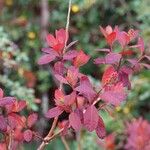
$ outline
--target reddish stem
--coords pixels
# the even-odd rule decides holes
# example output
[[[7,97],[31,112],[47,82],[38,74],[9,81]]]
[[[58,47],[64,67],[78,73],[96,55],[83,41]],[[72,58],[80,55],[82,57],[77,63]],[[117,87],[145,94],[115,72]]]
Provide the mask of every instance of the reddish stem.
[[[37,150],[43,150],[50,140],[52,135],[57,123],[58,119],[58,117],[55,117],[51,128],[48,134],[47,135],[44,139],[44,140],[38,148]]]

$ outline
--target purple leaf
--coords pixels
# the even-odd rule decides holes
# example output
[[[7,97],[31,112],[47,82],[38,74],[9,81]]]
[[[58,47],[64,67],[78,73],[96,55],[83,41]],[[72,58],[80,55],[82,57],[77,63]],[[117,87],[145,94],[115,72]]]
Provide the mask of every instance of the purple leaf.
[[[51,55],[59,56],[59,54],[57,52],[50,48],[42,48],[42,51]]]
[[[13,129],[17,126],[19,125],[20,126],[24,127],[25,125],[23,121],[21,116],[20,115],[15,113],[11,113],[10,115],[9,113],[8,120],[9,126]]]
[[[119,79],[119,82],[123,83],[124,88],[125,87],[128,87],[129,91],[131,88],[131,84],[129,79],[129,75],[126,73],[122,71],[120,71],[119,74],[118,79],[119,77],[118,81]]]
[[[1,115],[0,116],[0,131],[5,132],[7,131],[7,126],[5,118]]]
[[[76,98],[76,92],[74,91],[69,95],[65,96],[65,100],[64,101],[65,105],[69,105],[69,106],[73,104],[75,102]]]
[[[134,66],[136,66],[138,64],[138,60],[136,59],[127,59],[128,63],[129,62]]]
[[[58,107],[54,107],[54,108],[48,110],[48,111],[45,116],[48,118],[53,118],[58,116],[64,111]]]
[[[97,108],[96,110],[95,106],[91,105],[92,106],[89,106],[84,114],[84,125],[87,130],[91,132],[97,128],[99,118]]]
[[[60,81],[60,83],[68,84],[67,80],[62,76],[58,74],[55,74],[55,78],[59,81]]]
[[[27,119],[27,124],[30,129],[36,122],[38,118],[38,115],[35,113],[33,113],[29,115]]]
[[[59,61],[55,63],[54,66],[54,73],[56,74],[63,75],[64,71],[65,73],[65,68],[63,63]]]
[[[119,32],[117,32],[117,39],[120,44],[123,49],[125,45],[129,43],[129,37],[127,33],[123,31]]]
[[[129,75],[133,73],[133,72],[132,68],[125,66],[123,66],[120,70],[125,73]]]
[[[96,92],[94,91],[92,86],[88,79],[89,78],[86,78],[85,76],[81,78],[80,85],[74,89],[84,96],[90,101],[88,102],[92,102],[92,101],[96,94]]]
[[[116,53],[112,53],[112,52],[108,54],[105,56],[105,62],[108,64],[112,64],[119,63],[119,62],[121,58],[121,54]]]
[[[78,68],[76,68],[73,66],[69,67],[68,69],[66,78],[69,84],[73,87],[75,86],[78,80],[78,75],[79,73]]]
[[[105,91],[100,95],[100,98],[106,102],[116,106],[120,105],[120,103],[126,99],[126,93],[120,88],[123,88],[118,86],[118,91],[117,89]]]
[[[33,134],[31,130],[28,129],[24,131],[23,135],[24,139],[26,142],[30,142],[32,140]]]
[[[39,66],[40,65],[47,64],[54,60],[56,57],[56,55],[46,54],[42,56],[41,56],[38,61]]]
[[[73,112],[69,115],[69,122],[72,127],[76,132],[80,130],[82,125],[81,122],[80,118],[77,113]]]
[[[14,97],[3,97],[5,98],[0,98],[0,106],[2,107],[6,105],[8,105],[14,103],[14,99],[15,101]]]
[[[102,139],[106,136],[106,132],[104,123],[101,117],[99,115],[98,125],[96,129],[96,133],[98,137]]]
[[[71,50],[67,52],[66,52],[63,57],[64,60],[71,60],[77,56],[78,52],[75,50]]]
[[[105,64],[106,62],[105,63],[105,58],[98,58],[94,59],[94,64],[98,64],[96,65],[101,64]]]
[[[47,53],[49,53],[53,50],[50,48],[42,48],[41,51]]]
[[[67,134],[69,126],[69,121],[67,120],[63,120],[63,132],[62,130],[61,135],[65,136]]]
[[[133,67],[133,71],[139,71],[141,67],[140,68],[140,64],[137,59],[127,59],[127,60],[131,65]]]

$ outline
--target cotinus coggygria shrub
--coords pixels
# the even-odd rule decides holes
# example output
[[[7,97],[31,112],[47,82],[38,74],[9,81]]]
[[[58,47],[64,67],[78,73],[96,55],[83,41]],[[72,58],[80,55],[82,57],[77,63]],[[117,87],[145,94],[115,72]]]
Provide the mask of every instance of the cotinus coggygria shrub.
[[[59,116],[64,112],[69,114],[68,118],[63,125],[60,131],[61,134],[67,134],[67,129],[72,128],[78,133],[82,128],[86,129],[90,132],[95,131],[99,138],[104,138],[106,133],[105,129],[105,125],[102,118],[99,114],[99,111],[106,108],[108,106],[118,106],[126,100],[127,96],[128,90],[131,90],[131,83],[129,77],[133,75],[134,72],[137,72],[143,67],[149,68],[149,65],[143,62],[143,59],[150,59],[144,52],[144,43],[137,30],[130,29],[128,32],[120,30],[117,25],[113,30],[109,24],[106,28],[100,27],[100,31],[104,36],[108,45],[108,48],[98,49],[99,53],[103,53],[103,57],[97,58],[93,60],[94,64],[99,65],[106,65],[106,68],[103,74],[101,83],[101,87],[94,87],[90,81],[87,75],[80,72],[80,68],[86,64],[92,58],[82,50],[76,50],[71,48],[76,42],[72,42],[67,45],[69,34],[67,30],[63,29],[56,30],[55,35],[49,34],[47,35],[46,39],[48,47],[42,49],[43,55],[39,58],[38,63],[40,65],[50,65],[53,71],[55,79],[59,81],[59,87],[55,91],[55,107],[48,110],[48,112],[44,115],[48,118],[54,118],[54,122],[53,125],[56,126]],[[54,136],[51,130],[48,135],[44,139],[46,140],[40,145],[39,149],[43,149],[48,142],[50,141],[52,136]],[[64,85],[68,85],[71,89],[71,92],[66,94],[65,92]],[[120,49],[119,51],[114,48],[116,44]]]

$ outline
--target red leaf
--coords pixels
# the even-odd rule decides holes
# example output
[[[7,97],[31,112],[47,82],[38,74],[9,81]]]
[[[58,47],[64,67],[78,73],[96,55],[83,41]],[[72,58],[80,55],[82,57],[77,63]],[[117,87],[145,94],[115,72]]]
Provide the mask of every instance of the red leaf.
[[[84,96],[90,101],[88,102],[92,102],[93,99],[96,94],[96,92],[94,91],[92,86],[91,83],[90,83],[88,78],[84,76],[84,78],[83,76],[80,80],[80,85],[74,89]]]
[[[2,97],[4,98],[0,98],[0,106],[2,107],[6,105],[8,105],[14,103],[15,100],[14,97]]]
[[[75,50],[71,50],[67,52],[66,52],[63,57],[64,60],[71,60],[77,56],[78,52]]]
[[[60,54],[62,53],[62,49],[64,48],[65,42],[66,41],[67,41],[69,36],[68,35],[64,29],[58,29],[60,30],[56,30],[55,35],[56,35],[56,39],[52,34],[48,34],[46,38],[47,42],[51,48]]]
[[[54,70],[55,74],[63,75],[64,71],[65,73],[65,68],[63,63],[59,61],[55,63],[54,66]]]
[[[65,105],[69,105],[69,106],[73,104],[74,104],[74,103],[76,99],[76,92],[74,91],[69,95],[65,96],[65,100],[64,101]]]
[[[78,69],[72,66],[72,67],[69,68],[67,72],[67,77],[66,78],[69,84],[73,87],[75,86],[78,80],[78,76],[79,72]]]
[[[1,142],[0,145],[0,150],[7,150],[8,148],[6,147],[8,147],[6,143],[5,142]]]
[[[46,54],[42,56],[41,56],[38,61],[39,66],[40,65],[47,64],[54,60],[56,57],[56,55]]]
[[[19,112],[26,107],[26,101],[15,101],[13,105],[11,106],[9,106],[11,105],[7,106],[7,111],[10,112]],[[11,110],[10,111],[10,109],[11,109]]]
[[[129,56],[134,54],[135,53],[131,50],[124,50],[119,53],[123,56]]]
[[[23,135],[24,139],[26,142],[30,142],[32,140],[33,134],[31,130],[28,129],[24,131]]]
[[[57,41],[52,34],[48,34],[46,38],[47,42],[50,47],[52,47],[57,44]]]
[[[87,127],[87,130],[91,132],[97,128],[99,118],[97,108],[96,110],[95,106],[91,105],[92,106],[89,106],[84,114],[84,125],[86,129]]]
[[[20,111],[26,107],[26,101],[22,101],[24,100],[18,102],[19,109],[17,110]]]
[[[55,74],[55,78],[61,83],[68,84],[67,80],[62,76],[58,74]]]
[[[121,58],[121,54],[115,53],[110,52],[110,53],[106,55],[105,60],[106,63],[108,64],[112,64],[119,63],[119,62]]]
[[[122,83],[118,83],[118,84],[112,87],[112,89],[106,90],[100,95],[100,98],[106,102],[107,102],[111,104],[116,106],[120,105],[120,103],[126,99],[126,94],[123,88],[123,87]]]
[[[105,125],[101,117],[99,115],[98,125],[96,129],[96,133],[99,138],[103,139],[106,135]]]
[[[94,59],[94,64],[98,64],[96,65],[101,64],[105,64],[106,62],[105,63],[105,58],[98,58]]]
[[[59,54],[57,52],[50,48],[42,48],[42,51],[48,54],[55,56],[59,56]]]
[[[104,35],[105,39],[107,37],[107,33],[104,28],[100,26],[100,32]]]
[[[64,104],[64,94],[61,90],[57,89],[56,91],[55,89],[55,100],[56,104],[60,106]]]
[[[129,79],[129,75],[126,73],[122,71],[120,71],[119,74],[118,78],[119,82],[121,82],[122,83],[124,87],[128,87],[128,89],[131,89],[131,84]]]
[[[59,29],[58,31],[57,29],[55,33],[57,41],[63,44],[64,43],[66,42],[64,41],[68,41],[68,36],[69,38],[68,31],[66,35],[66,30],[62,29]]]
[[[58,122],[58,126],[61,130],[63,127],[63,132],[62,130],[61,135],[63,135],[63,136],[67,134],[68,129],[69,125],[69,121],[68,120],[64,120],[60,122]]]
[[[27,126],[30,128],[35,124],[38,118],[38,115],[35,113],[33,113],[29,115],[27,119]]]
[[[74,59],[73,64],[75,67],[79,67],[84,65],[85,64],[89,61],[90,57],[87,55],[81,50],[80,50],[76,58]]]
[[[123,49],[130,41],[130,38],[128,34],[126,32],[122,31],[120,32],[118,32],[117,35],[117,39]]]
[[[10,115],[9,113],[8,120],[9,124],[12,129],[17,128],[15,127],[20,126],[24,127],[25,125],[24,121],[23,121],[22,117],[15,113],[11,113]]]
[[[54,108],[48,110],[48,111],[45,116],[48,118],[53,118],[58,116],[64,111],[58,107],[54,107]]]
[[[69,122],[73,129],[75,129],[76,132],[80,130],[82,125],[81,122],[80,117],[74,112],[72,112],[69,116]]]
[[[111,45],[113,44],[116,38],[116,32],[113,32],[109,34],[106,39],[108,44]]]
[[[139,64],[138,60],[136,59],[127,59],[127,61],[131,63],[132,66],[138,66]]]
[[[1,114],[0,117],[0,131],[5,132],[7,131],[7,124],[5,119]]]
[[[118,78],[118,75],[117,70],[116,72],[113,66],[111,66],[107,68],[104,73],[102,77],[102,84],[104,85],[114,83],[116,82]]]

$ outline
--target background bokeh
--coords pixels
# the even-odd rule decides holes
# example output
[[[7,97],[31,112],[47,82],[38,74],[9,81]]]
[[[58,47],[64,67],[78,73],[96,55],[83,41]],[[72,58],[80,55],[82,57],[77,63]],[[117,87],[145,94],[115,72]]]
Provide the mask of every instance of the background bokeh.
[[[23,113],[28,113],[31,111],[38,111],[38,113],[41,118],[37,124],[37,129],[40,133],[45,135],[49,127],[48,121],[43,118],[43,114],[47,111],[48,107],[53,105],[53,96],[56,85],[49,67],[47,66],[42,67],[37,65],[37,61],[41,54],[40,48],[46,46],[45,37],[48,32],[54,33],[55,30],[61,28],[65,28],[68,8],[68,0],[0,0],[0,62],[5,62],[0,64],[0,84],[4,89],[7,94],[15,96],[19,99],[25,99],[28,103],[28,111]],[[107,46],[102,35],[99,31],[99,25],[104,26],[109,25],[113,26],[117,25],[122,29],[127,30],[131,28],[140,30],[140,34],[144,37],[146,51],[147,55],[150,55],[150,2],[149,0],[72,0],[71,14],[69,31],[70,35],[70,41],[78,40],[76,49],[82,49],[94,58],[99,56],[100,54],[95,51],[96,48],[101,48]],[[124,136],[122,133],[124,129],[124,123],[129,119],[142,117],[150,121],[150,70],[143,70],[132,78],[132,90],[129,94],[127,102],[121,107],[117,107],[115,111],[112,112],[112,117],[106,113],[101,112],[107,127],[107,132],[110,133],[114,132],[117,136],[117,141],[124,141]],[[100,82],[103,70],[103,66],[96,66],[90,61],[81,71],[88,74],[94,84]],[[96,137],[94,133],[90,133],[83,132],[81,137],[82,137],[81,143],[84,150],[95,150],[100,149],[100,144],[98,145],[96,141]],[[59,138],[50,144],[48,149],[63,150],[64,148]],[[71,134],[66,137],[71,149],[76,149],[76,142],[74,134]],[[35,149],[38,143],[33,143],[31,144],[25,144],[24,149]],[[117,149],[121,149],[123,143],[119,142]]]

